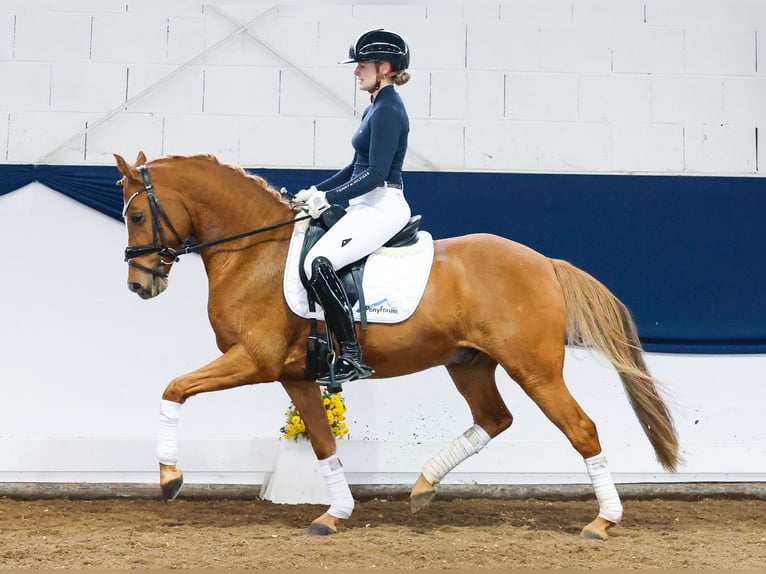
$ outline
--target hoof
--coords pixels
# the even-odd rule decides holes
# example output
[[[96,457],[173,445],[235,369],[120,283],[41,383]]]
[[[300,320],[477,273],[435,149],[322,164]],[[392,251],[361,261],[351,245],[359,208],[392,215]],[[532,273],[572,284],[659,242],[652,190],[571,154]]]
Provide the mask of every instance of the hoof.
[[[312,523],[305,531],[305,535],[312,536],[326,536],[331,535],[335,533],[331,528],[323,524],[316,523]]]
[[[435,489],[434,491],[426,492],[417,495],[411,496],[410,501],[410,505],[411,513],[414,514],[429,504],[435,495]]]
[[[421,474],[420,474],[410,493],[410,501],[411,513],[415,514],[429,503],[433,498],[436,492],[434,486]]]
[[[174,500],[177,496],[181,489],[183,485],[183,478],[179,477],[166,484],[161,486],[163,501],[168,502]]]
[[[616,524],[599,517],[582,529],[580,537],[584,539],[600,540],[605,541],[609,538],[607,530]]]
[[[167,502],[174,500],[180,491],[183,485],[183,473],[173,465],[166,465],[160,464],[160,482],[163,500]]]

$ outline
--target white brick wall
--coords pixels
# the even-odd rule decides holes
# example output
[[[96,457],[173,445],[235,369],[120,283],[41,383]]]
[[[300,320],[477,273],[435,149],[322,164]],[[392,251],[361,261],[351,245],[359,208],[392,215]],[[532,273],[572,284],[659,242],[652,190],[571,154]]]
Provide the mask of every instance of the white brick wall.
[[[685,165],[690,171],[699,172],[714,172],[723,171],[723,166],[745,174],[755,170],[755,129],[732,126],[718,126],[706,125],[704,126],[692,126],[685,128]]]
[[[439,120],[428,119],[424,120],[414,120],[411,124],[410,149],[427,150],[439,149],[436,167],[442,170],[449,170],[460,171],[465,169],[467,152],[465,145],[465,128],[456,122],[448,120]],[[410,153],[405,164],[405,169],[421,170],[424,168],[415,162]],[[499,122],[495,125],[504,125]]]
[[[31,111],[44,111],[49,109],[51,92],[51,64],[39,62],[21,62],[10,60],[0,62],[0,76],[2,80],[2,89],[0,89],[0,109],[5,112],[13,113]]]
[[[726,78],[723,83],[723,103],[722,120],[725,124],[766,126],[766,77],[749,77],[741,78]]]
[[[623,26],[615,33],[612,54],[612,72],[617,73],[664,74],[682,74],[684,69],[684,32],[683,28],[667,27],[656,27],[644,25]]]
[[[718,29],[711,23],[710,27],[703,27],[685,30],[685,72],[692,74],[700,74],[721,76],[754,74],[756,70],[755,56],[756,52],[755,37],[755,30],[746,28]]]
[[[211,67],[205,68],[204,81],[204,113],[246,116],[276,116],[280,110],[280,70],[275,68],[260,68],[239,66],[221,67]]]
[[[489,71],[446,71],[431,73],[430,117],[436,119],[470,120],[479,119],[488,119],[501,120],[504,115],[504,102],[503,91],[504,77],[501,72]]]
[[[206,18],[200,14],[196,15],[183,15],[169,18],[167,24],[167,62],[175,64],[183,64],[204,51],[206,47]]]
[[[651,82],[647,75],[605,75],[592,76],[584,75],[579,77],[576,99],[579,120],[589,122],[606,122],[614,124],[634,123],[649,124],[651,119]]]
[[[535,171],[540,168],[538,142],[539,125],[522,123],[504,120],[499,122],[483,121],[475,121],[465,126],[465,153],[464,168],[471,169],[501,171]]]
[[[105,14],[94,16],[92,20],[92,39],[90,44],[91,60],[97,62],[119,62],[145,64],[161,63],[167,61],[168,20],[165,16],[155,15],[126,13],[124,14]]]
[[[351,138],[358,124],[358,118],[331,119],[319,118],[315,123],[314,154],[314,164],[317,168],[328,169],[338,169],[345,166],[353,160],[353,149],[351,145]]]
[[[102,164],[110,164],[114,162],[113,153],[123,155],[132,162],[135,158],[138,150],[143,150],[150,157],[157,157],[163,154],[163,139],[165,119],[161,115],[148,113],[118,114],[100,128],[94,130],[88,134],[86,158],[87,163]],[[204,151],[212,153],[208,148]],[[52,144],[48,148],[53,149]]]
[[[197,116],[191,121],[185,115],[167,115],[164,121],[163,153],[174,154],[191,155],[199,153],[213,153],[222,161],[236,163],[239,152],[239,133],[240,119],[232,116],[207,115]]]
[[[0,5],[0,138],[0,162],[111,163],[113,151],[133,158],[139,147],[150,154],[204,151],[245,166],[338,168],[350,159],[350,137],[367,98],[358,91],[351,66],[337,65],[358,33],[375,26],[393,27],[407,37],[412,49],[411,83],[400,88],[412,121],[410,169],[427,169],[417,155],[443,170],[762,174],[765,161],[758,161],[755,131],[766,120],[766,0],[490,0],[338,4],[297,0],[290,4],[222,1],[74,0],[64,3],[10,0]],[[236,33],[243,24],[256,20],[246,32]],[[125,103],[146,90],[145,95],[125,108]]]
[[[96,112],[108,112],[117,104],[125,100],[125,85],[127,77],[127,65],[119,63],[75,62],[76,63],[62,62],[51,65],[50,84],[50,108],[61,111]]]
[[[659,123],[679,123],[683,125],[704,124],[718,124],[722,122],[723,102],[723,82],[721,78],[692,76],[654,76],[652,80],[652,121]]]
[[[756,38],[757,46],[756,61],[761,63],[757,67],[757,73],[762,76],[766,75],[766,65],[763,64],[766,62],[766,25],[765,25],[756,30]]]
[[[538,26],[501,22],[480,22],[473,24],[469,24],[467,30],[467,40],[470,45],[470,49],[467,53],[466,61],[469,69],[508,71],[534,71],[540,69],[540,30]],[[493,38],[502,39],[502,43],[498,42],[487,42],[486,38]]]
[[[611,44],[613,40],[611,27],[590,25],[586,26],[545,26],[540,27],[540,69],[544,71],[566,73],[575,76],[579,72],[596,73],[610,72],[612,65],[612,55]]]
[[[639,124],[620,124],[613,127],[612,136],[613,170],[617,172],[643,172],[666,173],[679,173],[684,171],[684,135],[682,127],[675,125],[654,125],[643,123]]]
[[[573,74],[514,74],[508,76],[506,83],[506,116],[511,119],[520,120],[533,120],[557,122],[569,122],[577,119],[578,111],[577,85],[578,77]]]
[[[42,151],[64,142],[85,129],[88,118],[85,114],[57,112],[20,112],[10,114],[8,141],[7,160],[12,163],[28,163],[39,157]],[[74,163],[82,163],[85,159],[85,135],[81,135],[62,150],[61,155]]]
[[[170,80],[160,85],[128,107],[128,111],[174,114],[187,114],[192,115],[202,113],[203,99],[203,68],[199,66],[192,66],[184,69]],[[177,70],[176,66],[166,65],[138,64],[129,66],[129,78],[127,84],[127,92],[128,100],[133,99]]]
[[[0,60],[7,61],[13,59],[14,45],[14,32],[16,19],[14,14],[0,11]]]
[[[0,116],[0,157],[7,157],[8,141],[8,132],[9,120],[10,114],[2,113]]]
[[[30,10],[21,12],[16,15],[14,38],[13,58],[17,61],[72,62],[88,62],[90,57],[92,15],[86,13],[68,13],[48,11],[36,11]]]
[[[641,0],[621,0],[617,2],[605,2],[601,0],[572,0],[572,21],[577,24],[591,25],[596,24],[604,27],[619,26],[625,24],[634,24],[643,21],[645,1]]]
[[[758,0],[645,0],[646,23],[655,25],[685,27],[690,28],[716,26],[749,28],[756,27],[762,29],[766,22],[763,2]]]
[[[240,160],[244,165],[260,167],[270,167],[275,166],[296,168],[314,165],[314,120],[305,118],[267,117],[245,119],[240,125]],[[279,134],[276,138],[274,134]]]

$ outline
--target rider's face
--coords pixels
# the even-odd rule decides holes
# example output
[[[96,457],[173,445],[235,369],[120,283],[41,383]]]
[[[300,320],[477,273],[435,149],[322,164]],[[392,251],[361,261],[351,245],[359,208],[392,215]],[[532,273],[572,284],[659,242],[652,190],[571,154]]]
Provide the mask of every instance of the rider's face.
[[[354,73],[359,80],[359,89],[368,92],[374,91],[377,82],[376,71],[376,64],[373,62],[358,62]]]

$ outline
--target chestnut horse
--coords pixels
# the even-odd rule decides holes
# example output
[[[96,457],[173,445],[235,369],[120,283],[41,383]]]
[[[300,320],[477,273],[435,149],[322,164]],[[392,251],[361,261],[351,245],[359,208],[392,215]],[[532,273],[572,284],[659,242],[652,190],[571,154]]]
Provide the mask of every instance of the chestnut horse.
[[[676,430],[655,382],[646,369],[637,332],[629,311],[607,288],[585,272],[564,261],[548,258],[519,243],[489,234],[476,234],[435,241],[434,261],[420,305],[409,319],[397,324],[373,324],[359,333],[366,357],[378,377],[397,377],[443,364],[469,407],[475,424],[427,462],[411,491],[411,509],[416,512],[430,500],[444,475],[511,425],[513,418],[496,388],[495,371],[499,364],[564,434],[584,460],[599,504],[599,515],[582,529],[582,536],[603,539],[622,516],[622,507],[599,442],[596,426],[572,397],[562,377],[566,342],[598,349],[617,370],[634,411],[662,466],[673,471],[679,460]],[[173,499],[184,482],[176,463],[180,405],[196,394],[263,382],[279,381],[304,418],[310,440],[327,482],[332,506],[308,526],[308,534],[331,534],[353,509],[353,498],[336,453],[335,438],[327,421],[319,385],[304,379],[309,321],[292,313],[283,296],[282,283],[296,209],[263,179],[208,155],[162,157],[148,162],[142,151],[133,166],[115,154],[122,179],[129,246],[126,250],[129,289],[145,299],[159,295],[167,288],[167,275],[179,255],[190,252],[184,241],[193,235],[209,278],[209,319],[222,355],[207,365],[171,381],[163,392],[157,453],[160,463],[160,484],[165,500]]]

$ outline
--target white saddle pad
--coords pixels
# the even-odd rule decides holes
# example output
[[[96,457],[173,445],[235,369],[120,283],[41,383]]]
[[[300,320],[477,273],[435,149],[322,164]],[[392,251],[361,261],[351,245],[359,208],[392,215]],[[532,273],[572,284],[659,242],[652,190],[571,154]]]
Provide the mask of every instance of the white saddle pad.
[[[418,305],[426,286],[432,265],[434,252],[433,239],[428,232],[418,231],[418,243],[411,246],[394,248],[383,247],[374,252],[368,257],[363,276],[363,288],[368,323],[398,323],[410,317]],[[299,257],[308,225],[306,220],[296,224],[287,255],[286,268],[283,282],[285,298],[291,311],[304,318],[324,319],[321,306],[314,312],[309,311],[307,292],[300,281],[299,272]],[[360,321],[358,301],[353,308],[355,321]]]

